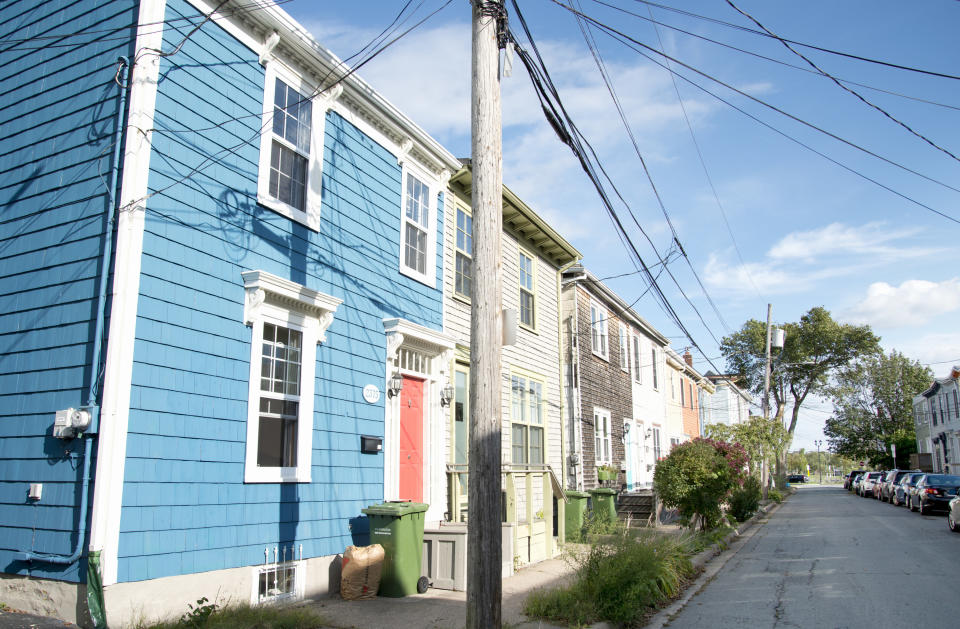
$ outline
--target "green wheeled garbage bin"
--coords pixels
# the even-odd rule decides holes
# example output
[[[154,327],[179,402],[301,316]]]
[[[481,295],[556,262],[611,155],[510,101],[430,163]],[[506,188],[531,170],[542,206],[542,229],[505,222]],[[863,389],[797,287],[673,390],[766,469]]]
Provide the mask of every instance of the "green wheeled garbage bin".
[[[582,533],[589,494],[585,492],[573,490],[566,490],[566,494],[568,501],[565,507],[565,541],[574,542],[582,541]]]
[[[386,502],[361,509],[369,518],[370,544],[380,544],[384,549],[384,564],[378,594],[389,597],[401,597],[425,591],[427,585],[426,578],[421,579],[421,567],[424,530],[424,517],[429,505],[420,503],[406,502]]]
[[[605,518],[609,517],[610,522],[617,522],[616,499],[616,490],[609,488],[596,488],[589,491],[592,498],[592,508],[595,518]]]

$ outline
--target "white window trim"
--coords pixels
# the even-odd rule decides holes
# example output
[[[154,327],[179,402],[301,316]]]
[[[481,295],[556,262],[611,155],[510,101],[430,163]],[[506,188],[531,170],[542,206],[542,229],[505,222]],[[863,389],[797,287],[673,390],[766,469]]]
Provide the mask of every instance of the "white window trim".
[[[633,367],[634,373],[632,374],[633,380],[637,385],[642,385],[642,365],[643,345],[641,337],[633,332],[631,335],[631,340],[633,344]]]
[[[265,62],[265,78],[257,191],[257,203],[274,211],[315,231],[319,231],[321,214],[322,169],[326,112],[343,91],[340,84],[326,92],[315,95],[312,100],[310,154],[307,165],[307,177],[305,195],[305,212],[271,196],[269,192],[269,177],[273,138],[273,121],[275,86],[277,77],[291,87],[303,93],[314,94],[317,88],[272,57]]]
[[[513,445],[512,441],[514,424],[525,427],[527,436],[525,454],[526,461],[524,465],[531,464],[531,441],[530,436],[531,428],[541,429],[541,461],[537,465],[547,463],[549,459],[547,448],[547,390],[546,379],[541,375],[515,368],[510,371],[510,420],[511,424],[510,435],[511,439],[510,450],[510,459],[512,463],[518,463],[513,460]],[[512,385],[514,377],[523,379],[527,388],[532,383],[538,383],[541,388],[540,406],[539,411],[541,423],[535,424],[530,417],[527,422],[513,416],[514,396]],[[530,400],[526,400],[528,410]]]
[[[609,343],[608,314],[605,308],[598,302],[592,300],[590,305],[591,313],[590,325],[591,329],[590,337],[591,341],[591,349],[593,354],[605,360],[609,360]],[[600,336],[606,339],[606,342],[601,341],[602,351],[598,351],[595,340],[594,329],[594,325],[599,325],[601,330]],[[595,309],[597,313],[596,324],[593,319],[593,312]]]
[[[595,444],[598,437],[598,419],[605,419],[607,432],[605,437],[600,435],[600,440],[601,448],[595,448],[595,460],[597,465],[608,464],[612,463],[612,435],[611,414],[609,410],[598,407],[594,407],[594,436]]]
[[[536,331],[538,327],[539,310],[538,289],[538,257],[528,250],[522,247],[518,247],[518,253],[517,262],[518,266],[517,283],[518,289],[517,316],[519,326],[530,331]],[[533,298],[533,318],[532,325],[523,323],[521,316],[520,300],[523,290],[531,293]],[[521,256],[528,257],[531,261],[531,274],[533,286],[531,290],[529,291],[520,284],[520,264]]]
[[[453,214],[453,240],[452,242],[454,254],[453,267],[453,295],[457,298],[469,302],[472,298],[472,294],[474,289],[475,279],[474,274],[472,246],[470,253],[462,249],[457,245],[457,239],[459,231],[459,225],[457,219],[460,212],[471,218],[471,243],[475,242],[472,227],[472,213],[471,209],[458,203],[454,203]],[[471,295],[465,294],[457,290],[457,268],[456,263],[458,254],[463,256],[470,260],[471,272],[470,278],[471,284]]]
[[[445,185],[437,177],[421,167],[408,156],[413,142],[408,140],[401,149],[397,162],[401,167],[400,187],[399,228],[399,253],[398,268],[400,273],[430,287],[436,287],[437,222],[439,215],[439,192]],[[405,265],[406,199],[406,185],[408,173],[421,181],[428,188],[427,199],[429,215],[426,226],[418,225],[426,230],[426,249],[425,272],[421,273]]]
[[[619,326],[620,358],[620,366],[621,370],[629,374],[630,372],[630,336],[626,324],[620,321]]]
[[[311,472],[314,388],[317,346],[326,340],[325,334],[342,300],[310,289],[260,270],[242,272],[246,294],[244,310],[244,323],[252,327],[251,354],[248,399],[247,432],[244,483],[311,482]],[[302,333],[301,368],[301,386],[297,432],[297,467],[264,468],[257,466],[261,359],[264,321],[298,330]]]

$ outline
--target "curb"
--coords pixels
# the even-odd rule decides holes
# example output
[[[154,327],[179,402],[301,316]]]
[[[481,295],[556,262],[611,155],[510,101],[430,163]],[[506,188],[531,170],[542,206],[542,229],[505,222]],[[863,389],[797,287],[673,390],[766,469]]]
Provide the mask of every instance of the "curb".
[[[681,611],[691,599],[710,583],[723,566],[739,551],[739,547],[756,533],[756,526],[760,518],[775,513],[796,490],[786,492],[781,503],[771,502],[763,506],[748,520],[740,525],[720,542],[700,553],[691,560],[695,567],[704,569],[700,575],[684,592],[680,598],[658,612],[644,625],[644,629],[661,629],[669,624],[673,617]],[[721,561],[715,562],[708,566],[712,559],[725,554]]]

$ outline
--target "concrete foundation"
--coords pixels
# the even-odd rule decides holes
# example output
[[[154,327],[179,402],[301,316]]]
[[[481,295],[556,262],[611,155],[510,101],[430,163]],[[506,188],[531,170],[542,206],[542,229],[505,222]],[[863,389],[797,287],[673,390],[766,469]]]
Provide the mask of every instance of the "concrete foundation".
[[[0,601],[11,608],[21,610],[35,615],[55,617],[83,626],[91,626],[91,622],[86,608],[86,585],[54,580],[33,578],[16,575],[0,574]]]
[[[249,604],[256,602],[259,565],[142,581],[112,584],[103,588],[107,619],[110,629],[135,626],[141,623],[178,619],[190,609],[186,606],[204,597],[220,606],[231,604]],[[86,608],[86,585],[59,581],[0,574],[0,601],[13,608],[33,614],[54,617],[86,627],[93,626]],[[341,555],[333,555],[299,561],[301,582],[297,594],[298,598],[323,598],[339,592]]]

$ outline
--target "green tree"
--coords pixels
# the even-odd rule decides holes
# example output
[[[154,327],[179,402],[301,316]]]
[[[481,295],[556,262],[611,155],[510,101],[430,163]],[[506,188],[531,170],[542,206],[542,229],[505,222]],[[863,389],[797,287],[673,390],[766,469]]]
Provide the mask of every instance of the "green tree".
[[[670,454],[656,465],[654,476],[654,487],[660,500],[668,507],[677,508],[682,518],[691,528],[699,525],[702,530],[709,530],[718,526],[722,515],[720,506],[734,488],[742,484],[743,472],[748,457],[740,446],[724,442],[697,438],[674,447]]]
[[[787,425],[788,445],[794,435],[801,407],[809,396],[825,393],[830,376],[853,361],[879,352],[879,338],[875,336],[869,326],[859,326],[837,323],[824,307],[814,307],[801,317],[799,322],[776,325],[786,330],[785,344],[774,359],[771,380],[772,407],[776,418],[783,421],[787,405],[791,405],[790,419]],[[720,347],[729,371],[738,377],[750,392],[759,397],[763,395],[765,364],[766,323],[751,319],[744,324],[740,330],[723,338]]]
[[[752,415],[747,421],[739,424],[710,424],[705,427],[705,435],[710,438],[740,444],[749,458],[751,474],[759,476],[763,460],[769,461],[778,459],[788,444],[788,436],[781,422],[775,419],[765,419],[760,416]]]
[[[851,458],[868,460],[875,467],[907,466],[908,454],[916,451],[912,404],[913,396],[928,387],[933,375],[928,368],[894,350],[889,353],[862,357],[836,372],[834,383],[827,392],[834,406],[833,415],[826,422],[824,433],[827,437],[832,451]],[[897,460],[893,460],[890,450],[891,444],[896,446]]]

